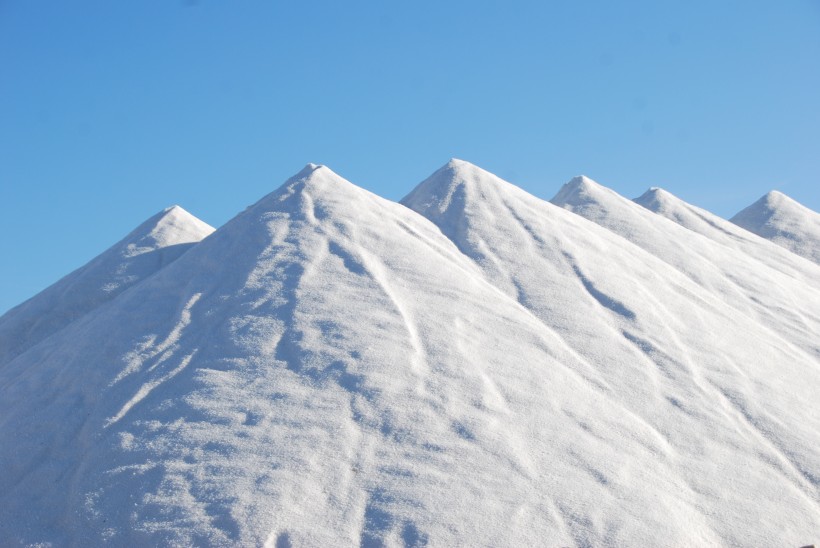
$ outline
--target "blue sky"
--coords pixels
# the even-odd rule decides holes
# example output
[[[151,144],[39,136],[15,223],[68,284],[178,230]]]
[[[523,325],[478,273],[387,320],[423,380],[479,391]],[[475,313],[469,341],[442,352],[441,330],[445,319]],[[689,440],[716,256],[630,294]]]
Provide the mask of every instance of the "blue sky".
[[[206,0],[73,1],[0,0],[0,303],[0,312],[27,298],[102,251],[150,215],[175,202],[217,227],[310,162],[326,164],[346,178],[387,198],[398,199],[452,156],[469,160],[542,197],[550,198],[566,180],[581,172],[631,198],[659,185],[691,202],[728,217],[774,187],[820,211],[820,7],[819,1],[631,2],[425,2]]]

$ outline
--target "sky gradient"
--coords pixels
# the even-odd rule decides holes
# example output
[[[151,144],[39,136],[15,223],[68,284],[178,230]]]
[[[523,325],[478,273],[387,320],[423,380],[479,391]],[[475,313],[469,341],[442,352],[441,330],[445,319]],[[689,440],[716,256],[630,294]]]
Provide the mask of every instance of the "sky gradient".
[[[819,1],[635,2],[298,2],[201,0],[77,1],[0,0],[0,313],[26,299],[107,248],[148,217],[175,203],[217,227],[311,162],[326,164],[346,179],[396,201],[451,157],[466,159],[548,200],[573,175],[584,174],[632,199],[654,185],[727,218],[775,187],[814,210],[820,210],[820,11]]]

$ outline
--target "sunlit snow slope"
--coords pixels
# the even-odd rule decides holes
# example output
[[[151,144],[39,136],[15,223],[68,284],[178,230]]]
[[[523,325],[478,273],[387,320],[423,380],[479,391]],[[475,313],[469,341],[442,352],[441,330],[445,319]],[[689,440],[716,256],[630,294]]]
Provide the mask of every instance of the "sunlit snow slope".
[[[820,531],[820,420],[814,406],[820,383],[820,360],[797,319],[817,297],[808,269],[766,273],[787,288],[758,296],[754,285],[727,300],[717,279],[727,273],[701,257],[702,281],[608,229],[531,195],[466,162],[451,161],[397,205],[356,187],[323,166],[311,165],[173,262],[0,367],[0,538],[7,544],[103,545],[438,546],[639,546],[804,545]],[[672,225],[694,238],[708,239],[635,205],[659,226]],[[779,304],[766,316],[751,296]],[[807,302],[795,313],[783,295]]]
[[[753,320],[816,361],[820,356],[820,273],[813,265],[779,263],[777,254],[762,250],[757,254],[688,229],[676,222],[655,214],[644,207],[585,177],[577,177],[562,187],[552,202],[592,221],[629,240],[673,267],[710,293],[710,299],[732,309]]]
[[[195,243],[215,230],[177,205],[173,206],[151,217],[102,254],[33,297],[0,317],[0,366],[64,327],[175,260]]]
[[[737,305],[740,310],[719,303],[722,272],[709,265],[706,259],[692,256],[705,283],[696,283],[690,276],[613,233],[527,193],[468,163],[454,160],[423,183],[402,202],[433,220],[466,254],[474,259],[493,283],[527,307],[580,355],[585,367],[578,372],[613,395],[668,443],[668,452],[656,457],[660,462],[669,462],[679,483],[659,500],[690,500],[698,518],[674,519],[667,527],[683,531],[652,542],[680,545],[696,543],[685,531],[703,530],[711,533],[710,542],[748,544],[780,542],[766,516],[790,513],[783,497],[792,490],[796,505],[806,504],[805,531],[817,526],[818,486],[820,463],[816,449],[818,417],[810,408],[811,392],[819,387],[818,354],[790,343],[784,336],[793,336],[813,351],[809,328],[798,338],[788,326],[779,331],[749,315],[744,302]],[[636,484],[626,480],[615,466],[601,477],[602,487],[615,501],[635,492]],[[646,236],[659,239],[666,223],[651,223],[659,218],[632,203],[647,214]],[[794,293],[818,301],[815,289],[794,283]],[[607,542],[606,534],[589,539],[593,546]],[[760,493],[769,493],[773,500],[763,501]],[[579,178],[574,183],[595,184]]]
[[[808,262],[785,249],[742,228],[737,225],[714,214],[684,201],[661,188],[653,187],[634,200],[638,204],[689,229],[724,245],[744,252],[773,269],[820,288],[820,268]]]
[[[771,191],[756,202],[732,217],[732,222],[748,230],[820,265],[820,214],[805,207],[779,191]]]

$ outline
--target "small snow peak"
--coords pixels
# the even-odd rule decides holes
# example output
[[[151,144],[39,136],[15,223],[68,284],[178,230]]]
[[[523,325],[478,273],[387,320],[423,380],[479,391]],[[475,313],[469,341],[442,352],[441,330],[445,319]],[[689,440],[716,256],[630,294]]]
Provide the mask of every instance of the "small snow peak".
[[[303,183],[308,184],[315,183],[321,180],[322,182],[335,181],[344,181],[344,179],[338,175],[329,168],[321,164],[308,163],[305,167],[286,181],[283,187],[290,187],[297,183]]]
[[[433,211],[437,212],[434,216],[442,214],[456,204],[463,207],[466,202],[477,199],[484,199],[499,192],[510,192],[513,186],[495,175],[469,162],[452,157],[446,164],[437,170],[400,201],[402,204],[426,215]]]
[[[792,201],[788,196],[781,192],[777,190],[770,190],[762,199],[771,207],[775,207],[780,204],[787,203]]]
[[[477,166],[467,161],[452,157],[448,162],[445,167],[456,168],[473,168]]]
[[[639,203],[648,201],[652,200],[657,201],[668,201],[673,198],[673,195],[661,187],[653,186],[643,193],[640,197],[634,200]]]
[[[601,187],[600,185],[592,179],[584,175],[579,175],[574,177],[564,184],[559,193],[560,194],[582,194]]]
[[[580,175],[574,177],[564,185],[554,197],[550,201],[554,204],[561,206],[576,204],[580,201],[588,201],[589,196],[597,192],[602,187],[597,182],[584,175]]]
[[[357,187],[324,165],[311,163],[307,165],[300,171],[288,179],[275,191],[261,199],[254,207],[260,206],[265,208],[270,207],[279,207],[273,205],[278,203],[290,196],[305,194],[317,196],[324,195],[339,195],[355,191]]]
[[[450,176],[459,176],[464,177],[471,173],[483,170],[470,162],[456,158],[451,158],[446,164],[439,169],[436,173],[443,172],[453,174]]]
[[[290,178],[290,180],[295,180],[304,178],[309,176],[316,171],[320,169],[326,167],[320,164],[308,163],[303,169]]]
[[[572,178],[565,186],[571,187],[584,188],[590,188],[600,186],[599,184],[592,179],[584,175],[579,175]]]
[[[641,195],[633,200],[636,203],[649,210],[657,213],[672,208],[676,207],[676,204],[681,203],[679,199],[667,191],[660,187],[653,186]]]
[[[199,241],[213,232],[214,228],[199,219],[178,205],[173,205],[162,210],[145,221],[130,233],[124,241],[131,243],[143,242],[139,245],[147,245],[152,248],[159,246],[171,245],[178,242],[183,243]],[[151,244],[146,244],[145,241],[151,241]]]
[[[201,223],[201,221],[186,210],[180,206],[175,204],[162,210],[150,219],[149,220],[155,220],[157,225],[165,223],[186,223],[190,222],[197,223]]]
[[[743,210],[747,215],[753,212],[760,214],[763,212],[769,212],[766,214],[771,214],[779,209],[790,206],[794,201],[783,193],[777,190],[771,190],[755,202]],[[739,212],[737,216],[741,216]]]
[[[731,222],[820,265],[820,215],[785,194],[776,190],[772,190],[755,202],[739,212],[730,219]]]

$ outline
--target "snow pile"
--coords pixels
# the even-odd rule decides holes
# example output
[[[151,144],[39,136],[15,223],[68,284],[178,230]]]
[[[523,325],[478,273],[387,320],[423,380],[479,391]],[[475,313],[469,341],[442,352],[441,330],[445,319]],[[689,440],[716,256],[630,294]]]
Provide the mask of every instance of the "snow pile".
[[[660,188],[655,187],[650,189],[634,201],[640,205],[679,224],[726,246],[742,251],[776,270],[810,284],[820,285],[820,269],[771,242],[757,236],[731,222],[703,209],[688,203]]]
[[[756,202],[738,213],[730,221],[795,253],[820,265],[820,215],[778,191],[771,191]]]
[[[215,230],[177,205],[172,206],[151,217],[106,251],[82,267],[69,274],[31,299],[12,309],[0,318],[0,366],[119,294],[126,289],[151,275],[176,259],[193,245]]]
[[[781,254],[762,248],[753,250],[740,246],[728,245],[698,231],[694,231],[655,213],[587,178],[576,178],[566,184],[551,201],[556,204],[600,225],[630,241],[674,268],[711,294],[709,299],[751,318],[816,359],[820,354],[820,314],[820,269],[799,260],[779,266]]]
[[[816,328],[817,288],[791,272],[776,272],[760,261],[765,280],[783,282],[785,289],[757,292],[757,282],[726,297],[719,292],[726,267],[693,255],[703,280],[601,226],[541,200],[468,163],[453,160],[396,205],[357,187],[322,166],[311,165],[165,267],[0,367],[0,537],[10,544],[47,543],[77,545],[506,545],[802,545],[820,528],[820,419],[814,409],[820,382],[820,358],[804,332]],[[714,241],[632,204],[647,215],[648,231],[679,229],[700,247]],[[751,303],[751,296],[777,303],[771,323]],[[786,297],[806,303],[797,309]]]

